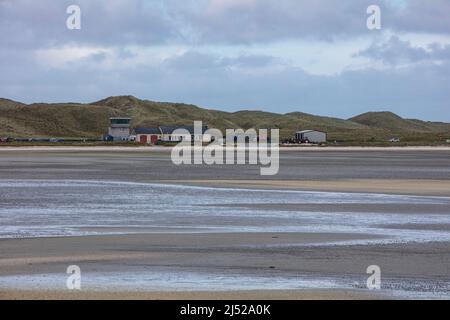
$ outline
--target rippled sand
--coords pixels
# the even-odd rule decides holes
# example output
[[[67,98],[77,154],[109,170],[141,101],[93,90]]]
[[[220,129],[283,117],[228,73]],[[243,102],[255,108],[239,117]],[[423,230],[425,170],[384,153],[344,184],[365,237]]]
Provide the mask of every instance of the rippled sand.
[[[327,151],[300,153],[294,150],[282,154],[280,176],[270,181],[250,178],[257,170],[250,168],[173,167],[167,160],[167,151],[151,154],[141,151],[32,151],[4,151],[0,156],[0,298],[103,298],[194,299],[199,298],[274,299],[314,299],[399,298],[450,298],[450,242],[449,153],[444,151]],[[78,264],[82,271],[82,293],[68,292],[65,286],[67,265]],[[368,265],[379,265],[382,271],[382,290],[374,293],[366,288]]]

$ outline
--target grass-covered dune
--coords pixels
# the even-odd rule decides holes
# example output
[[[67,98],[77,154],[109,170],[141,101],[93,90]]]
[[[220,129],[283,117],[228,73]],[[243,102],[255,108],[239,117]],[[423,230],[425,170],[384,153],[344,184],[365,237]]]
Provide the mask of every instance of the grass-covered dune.
[[[132,127],[167,125],[187,125],[192,124],[194,120],[201,120],[209,126],[223,130],[227,128],[279,128],[282,138],[292,137],[297,130],[313,129],[327,132],[329,141],[339,141],[346,144],[386,144],[388,139],[395,137],[401,138],[402,143],[415,144],[444,144],[450,137],[450,124],[446,123],[427,122],[413,119],[404,119],[390,112],[370,112],[348,119],[342,119],[319,116],[298,112],[281,114],[259,111],[241,111],[233,113],[201,108],[194,105],[179,103],[157,102],[146,100],[142,100],[132,96],[118,96],[87,104],[71,103],[56,103],[52,104],[42,103],[26,104],[6,99],[0,99],[0,136],[9,136],[17,138],[46,137],[74,138],[79,137],[99,137],[107,132],[110,117],[125,116],[133,117]]]

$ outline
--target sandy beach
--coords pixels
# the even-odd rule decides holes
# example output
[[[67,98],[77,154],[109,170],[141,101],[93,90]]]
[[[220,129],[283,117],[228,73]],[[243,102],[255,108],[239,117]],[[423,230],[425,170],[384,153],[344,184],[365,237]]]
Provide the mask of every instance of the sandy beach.
[[[146,302],[146,315],[162,314],[171,319],[267,318],[302,316],[305,303],[278,303],[273,300],[450,300],[450,0],[429,1],[411,0],[373,1],[303,0],[168,0],[64,1],[0,0],[0,243],[0,300],[165,300],[164,303]],[[315,315],[323,312],[313,305]],[[212,302],[198,300],[237,300]]]
[[[327,241],[338,238],[345,239],[353,236],[345,235],[315,234],[209,234],[187,235],[159,234],[114,236],[61,238],[18,239],[1,240],[2,256],[0,263],[0,277],[21,275],[58,274],[64,280],[66,267],[75,263],[81,266],[84,273],[123,271],[141,273],[145,276],[145,270],[152,268],[169,269],[173,272],[177,270],[220,270],[225,273],[235,270],[257,270],[261,274],[269,272],[272,276],[278,273],[293,273],[298,275],[331,276],[353,275],[362,281],[365,277],[365,267],[376,260],[390,277],[399,276],[424,283],[428,280],[447,277],[449,265],[444,263],[450,259],[449,245],[436,243],[380,246],[367,246],[301,247],[270,247],[266,245],[285,244],[300,244],[311,241]],[[357,286],[352,282],[348,284],[351,289],[311,290],[239,290],[215,291],[153,290],[122,290],[109,288],[74,292],[64,289],[64,281],[57,288],[43,288],[38,291],[39,283],[29,283],[29,289],[18,286],[14,288],[4,287],[0,290],[0,299],[53,299],[142,299],[246,299],[349,299],[396,298],[383,292],[373,292]]]
[[[2,258],[0,262],[0,276],[24,274],[63,273],[68,264],[76,263],[82,266],[84,272],[91,272],[97,270],[116,270],[135,269],[163,266],[184,269],[206,268],[223,270],[253,268],[264,270],[273,270],[273,255],[277,254],[277,250],[273,251],[242,249],[242,246],[295,243],[304,243],[310,241],[328,241],[332,239],[349,239],[352,235],[282,234],[208,234],[186,235],[160,234],[147,234],[143,235],[131,235],[95,237],[0,240],[2,251]],[[0,298],[5,299],[50,299],[54,298],[71,299],[187,299],[311,299],[332,298],[339,299],[377,297],[373,294],[359,290],[286,290],[196,291],[143,291],[133,290],[115,291],[105,290],[73,292],[66,290],[18,290],[1,288]],[[286,259],[277,266],[282,270],[291,270],[296,268],[296,262],[290,259]]]
[[[276,177],[263,180],[251,166],[203,166],[181,167],[172,165],[167,150],[156,152],[71,149],[7,150],[0,147],[0,299],[347,299],[448,298],[450,267],[450,191],[450,152],[444,150],[372,151],[343,150],[310,152],[291,151],[281,152],[281,171]],[[71,292],[65,286],[68,265],[79,265],[82,271],[83,286],[81,292]],[[368,265],[378,265],[382,268],[383,290],[371,291],[365,287]]]
[[[0,291],[0,299],[15,300],[234,300],[238,301],[247,300],[380,300],[386,297],[380,294],[357,291],[335,291],[331,290],[321,291],[300,290],[296,291],[262,290],[250,291],[198,292],[78,292],[56,291],[30,291],[18,290]]]

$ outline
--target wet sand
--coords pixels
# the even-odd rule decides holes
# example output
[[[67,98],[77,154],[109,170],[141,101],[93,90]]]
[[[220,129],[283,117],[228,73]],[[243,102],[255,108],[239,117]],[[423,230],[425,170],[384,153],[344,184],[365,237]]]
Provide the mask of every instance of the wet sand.
[[[0,265],[0,276],[44,274],[58,274],[64,281],[67,265],[78,264],[84,273],[134,272],[138,274],[147,270],[170,268],[171,272],[193,270],[246,273],[262,274],[269,273],[269,277],[279,274],[289,273],[305,277],[335,277],[347,282],[348,289],[312,290],[253,290],[201,291],[139,290],[139,286],[132,290],[90,290],[77,293],[62,289],[47,288],[0,288],[0,299],[34,298],[91,299],[101,298],[134,299],[146,298],[157,299],[201,299],[207,297],[213,299],[321,299],[396,298],[387,291],[373,292],[364,288],[367,266],[375,264],[382,267],[384,286],[395,291],[397,283],[388,279],[405,279],[414,289],[411,294],[421,289],[428,290],[434,286],[442,294],[441,281],[446,281],[450,272],[450,248],[447,243],[403,244],[364,246],[295,246],[313,241],[317,242],[351,238],[355,235],[281,233],[271,234],[195,234],[189,235],[159,234],[23,239],[0,239],[1,256]],[[360,284],[355,287],[355,280]],[[61,288],[66,284],[62,281]]]
[[[64,276],[68,264],[77,264],[87,273],[129,272],[137,274],[151,270],[218,272],[269,276],[289,274],[309,278],[328,277],[342,281],[347,287],[343,289],[311,290],[222,290],[182,291],[134,290],[84,291],[77,293],[49,288],[15,288],[0,284],[0,299],[197,299],[323,299],[396,298],[391,291],[400,290],[414,298],[417,292],[428,292],[429,299],[436,291],[441,298],[450,286],[450,242],[405,243],[360,245],[324,245],[331,241],[374,238],[366,234],[284,232],[250,233],[216,233],[184,234],[168,232],[172,230],[142,228],[138,234],[22,239],[0,239],[0,277],[47,274]],[[149,154],[143,150],[73,150],[4,150],[0,149],[0,179],[36,179],[130,181],[194,185],[210,187],[351,192],[437,196],[450,196],[450,151],[437,149],[397,150],[326,150],[303,152],[296,150],[282,152],[280,175],[267,179],[260,178],[258,168],[233,166],[208,167],[204,166],[180,167],[172,165],[166,149]],[[275,204],[247,204],[253,208],[278,211],[301,210],[333,213],[345,211],[366,214],[386,211],[384,204]],[[389,208],[400,214],[450,214],[448,207],[437,204],[391,204]],[[382,268],[383,284],[388,291],[374,293],[364,288],[368,265],[378,265]],[[396,229],[437,230],[448,232],[448,224],[383,225],[395,234]],[[135,232],[137,228],[113,228],[109,231]]]
[[[175,180],[159,181],[162,183],[171,183],[200,186],[236,188],[254,188],[267,189],[290,190],[318,191],[341,192],[375,193],[388,194],[422,195],[435,196],[450,196],[450,180],[401,179],[348,179],[320,181],[302,180],[298,181],[286,180],[202,180],[194,179],[192,180]]]
[[[363,238],[367,237],[343,234],[293,233],[274,233],[176,234],[155,233],[157,234],[137,234],[106,236],[69,237],[53,238],[13,239],[0,239],[1,256],[0,263],[0,276],[20,274],[36,274],[65,272],[66,267],[70,264],[79,264],[87,272],[95,270],[116,271],[125,270],[129,264],[139,265],[147,267],[166,266],[190,269],[195,268],[244,269],[248,268],[261,269],[268,269],[278,264],[273,259],[277,251],[283,252],[293,245]],[[279,265],[280,270],[296,270],[296,260],[284,259],[283,263]],[[282,246],[278,249],[269,249],[268,246]]]
[[[240,300],[339,300],[378,300],[386,298],[382,294],[378,294],[373,292],[364,292],[360,290],[290,290],[272,290],[211,292],[212,291],[194,292],[79,292],[57,291],[24,291],[18,290],[4,291],[0,290],[0,299],[15,300]]]
[[[260,177],[260,166],[250,165],[189,165],[179,166],[172,164],[170,156],[170,148],[157,149],[149,148],[71,148],[67,149],[57,148],[31,148],[19,149],[0,147],[0,179],[68,179],[109,180],[143,182],[153,182],[165,180],[249,180],[254,181],[265,180],[288,181],[318,181],[325,185],[329,182],[345,180],[392,180],[405,181],[404,185],[408,187],[408,180],[419,180],[450,181],[450,148],[404,149],[338,149],[300,150],[292,149],[280,151],[280,170],[276,176]]]
[[[1,256],[0,263],[0,276],[51,273],[64,275],[65,270],[69,264],[78,264],[84,272],[94,272],[99,269],[103,272],[134,270],[163,267],[170,267],[180,270],[191,269],[214,270],[230,270],[253,271],[259,273],[264,270],[277,269],[281,271],[301,271],[297,265],[299,258],[294,255],[283,253],[283,250],[264,249],[266,245],[283,245],[346,239],[354,239],[355,235],[315,234],[242,234],[185,234],[151,234],[90,237],[24,239],[0,239]],[[180,300],[217,299],[243,300],[248,299],[284,299],[288,300],[315,299],[376,299],[384,295],[359,289],[337,290],[284,290],[188,291],[139,291],[139,289],[119,291],[95,290],[75,292],[67,290],[56,290],[49,288],[33,289],[0,288],[0,299],[155,299],[159,300],[174,299]]]

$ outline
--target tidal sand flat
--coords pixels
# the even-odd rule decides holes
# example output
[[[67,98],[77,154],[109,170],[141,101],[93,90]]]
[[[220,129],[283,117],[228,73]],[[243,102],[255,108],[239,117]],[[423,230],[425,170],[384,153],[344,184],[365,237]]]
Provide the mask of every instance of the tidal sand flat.
[[[419,227],[425,225],[450,224],[450,198],[423,196],[400,196],[379,194],[219,188],[108,181],[4,180],[0,182],[2,190],[0,215],[1,219],[0,244],[2,248],[0,287],[4,289],[41,290],[63,290],[67,276],[63,271],[70,263],[82,267],[84,289],[88,291],[212,291],[287,290],[364,290],[365,268],[383,261],[392,267],[392,262],[379,258],[357,268],[349,266],[355,263],[354,257],[347,257],[347,264],[340,256],[337,262],[332,257],[343,248],[357,250],[403,245],[406,249],[410,244],[448,243],[450,239],[449,231]],[[447,296],[450,284],[446,279],[428,279],[417,272],[414,286],[400,277],[385,278],[385,288],[391,295],[437,297]],[[326,263],[306,255],[310,251],[330,253]],[[398,228],[393,232],[393,225],[407,225],[416,224],[418,228]],[[403,258],[397,268],[401,267],[403,274],[407,258]],[[419,209],[408,213],[408,208],[416,204]],[[374,208],[371,212],[357,209],[366,206]],[[426,205],[431,208],[432,213],[425,213]],[[335,204],[334,210],[330,210],[330,204]],[[371,256],[366,253],[363,261]]]
[[[202,173],[196,184],[190,172],[191,186],[176,180],[177,174],[168,163],[165,168],[161,162],[167,154],[148,155],[142,152],[112,155],[110,160],[104,153],[56,154],[30,154],[19,152],[0,159],[0,298],[150,298],[234,298],[238,299],[373,298],[450,298],[450,197],[444,196],[445,180],[435,185],[441,192],[411,194],[375,193],[362,189],[357,193],[344,190],[308,191],[295,188],[296,181],[290,180],[288,188],[277,187],[281,180],[269,181],[258,180],[235,184],[216,181],[215,186],[205,182]],[[444,177],[448,168],[438,162],[437,167],[410,173],[418,189],[432,180],[427,178],[439,170]],[[68,265],[78,265],[82,271],[81,292],[70,292],[66,286]],[[383,273],[381,290],[371,291],[366,288],[367,266],[378,265]],[[126,169],[128,159],[142,168],[155,160],[156,168],[146,167],[149,172],[138,175],[134,166],[133,178]],[[418,168],[427,156],[419,155],[419,164],[411,160],[411,168]],[[166,169],[166,179],[149,179],[157,169],[159,178]],[[196,171],[212,174],[213,169],[195,167]],[[17,169],[17,177],[5,168],[10,165]],[[392,151],[381,162],[387,166],[392,156]],[[243,168],[242,177],[252,174]],[[316,163],[308,169],[314,174]],[[58,169],[51,177],[52,166]],[[363,171],[352,174],[362,177]],[[386,187],[392,182],[384,180]],[[368,171],[376,169],[368,165]]]

